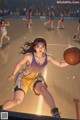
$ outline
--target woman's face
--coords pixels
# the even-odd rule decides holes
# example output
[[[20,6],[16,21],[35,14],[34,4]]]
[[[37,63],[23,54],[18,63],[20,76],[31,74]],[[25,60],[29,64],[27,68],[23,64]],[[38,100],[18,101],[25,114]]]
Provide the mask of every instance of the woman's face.
[[[42,43],[38,43],[34,48],[36,51],[36,53],[42,54],[46,52],[46,48],[44,44]]]

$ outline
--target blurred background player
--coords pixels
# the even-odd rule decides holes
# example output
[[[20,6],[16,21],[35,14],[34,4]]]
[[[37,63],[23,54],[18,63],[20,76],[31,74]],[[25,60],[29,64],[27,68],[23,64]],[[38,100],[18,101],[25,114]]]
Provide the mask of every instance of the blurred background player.
[[[54,11],[50,11],[49,16],[49,20],[48,21],[44,23],[44,27],[45,26],[49,23],[50,23],[50,27],[53,28],[54,26],[53,27],[54,17]]]
[[[27,14],[27,17],[28,27],[31,27],[32,23],[32,10],[30,9]]]
[[[64,12],[61,12],[60,15],[60,19],[58,21],[58,28],[57,26],[58,29],[63,28],[64,28]]]
[[[10,26],[10,23],[9,22],[5,22],[4,18],[2,21],[1,19],[0,26],[0,30],[1,34],[0,39],[0,47],[2,47],[3,42],[4,38],[7,38],[9,42],[10,38],[11,37],[7,36],[7,31],[6,27]]]
[[[31,9],[28,11],[26,11],[25,16],[26,17],[21,20],[27,21],[26,22],[28,27],[31,27],[32,23],[32,10]]]
[[[28,11],[25,11],[25,17],[21,19],[27,22],[27,19]]]
[[[80,20],[79,18],[79,23],[76,34],[74,36],[73,40],[77,39],[75,38],[80,38]]]

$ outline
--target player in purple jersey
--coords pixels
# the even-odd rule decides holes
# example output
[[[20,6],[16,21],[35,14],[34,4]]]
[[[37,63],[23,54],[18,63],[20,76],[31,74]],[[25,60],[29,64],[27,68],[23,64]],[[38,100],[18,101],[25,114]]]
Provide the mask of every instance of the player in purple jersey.
[[[23,101],[24,97],[28,90],[28,88],[31,88],[37,96],[38,95],[42,95],[42,96],[47,104],[50,106],[51,112],[54,117],[59,118],[60,118],[60,114],[58,109],[55,104],[53,96],[51,95],[47,88],[47,85],[42,75],[42,71],[45,66],[46,66],[48,62],[52,62],[51,63],[56,65],[60,67],[64,67],[68,65],[66,62],[61,62],[57,60],[51,55],[47,54],[47,45],[46,41],[42,38],[37,38],[32,42],[26,42],[25,45],[26,48],[22,47],[22,49],[21,53],[25,55],[24,56],[23,59],[19,61],[14,70],[12,74],[8,78],[9,81],[14,80],[15,77],[14,91],[14,95],[13,99],[7,101],[2,105],[0,106],[0,110],[1,109],[5,110],[10,108],[21,103]],[[21,68],[24,64],[26,66],[25,69],[21,70]],[[17,77],[16,75],[17,73]]]
[[[58,28],[57,26],[58,30],[60,28],[64,28],[64,12],[61,12],[60,15],[60,19],[58,21]]]
[[[30,9],[27,14],[27,17],[28,27],[31,27],[32,21],[32,10]]]
[[[32,12],[31,8],[28,12],[27,10],[26,13],[25,18],[22,18],[22,20],[26,21],[26,22],[29,28],[30,26],[31,28],[32,22]]]
[[[44,27],[45,26],[50,23],[50,27],[53,28],[54,26],[53,27],[54,19],[54,11],[50,11],[49,16],[49,20],[48,21],[44,23]]]

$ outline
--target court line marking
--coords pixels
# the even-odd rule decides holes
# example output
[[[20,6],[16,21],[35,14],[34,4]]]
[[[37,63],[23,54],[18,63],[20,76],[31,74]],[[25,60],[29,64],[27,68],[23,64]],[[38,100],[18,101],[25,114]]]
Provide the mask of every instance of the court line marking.
[[[42,111],[43,99],[42,95],[41,97],[40,95],[38,103],[37,110],[36,114],[40,115]],[[43,76],[46,82],[47,74],[47,66],[44,70],[44,72]]]
[[[69,46],[69,44],[57,44],[47,43],[47,45],[52,46]],[[9,42],[11,43],[15,43],[13,44],[17,43],[21,43],[19,42]]]

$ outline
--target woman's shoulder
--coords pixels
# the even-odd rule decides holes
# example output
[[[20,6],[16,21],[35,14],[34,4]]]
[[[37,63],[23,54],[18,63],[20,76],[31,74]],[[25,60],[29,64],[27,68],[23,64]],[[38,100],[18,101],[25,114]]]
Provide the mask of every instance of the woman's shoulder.
[[[47,56],[48,60],[52,58],[53,58],[52,54],[47,53]]]
[[[23,58],[23,60],[30,61],[32,60],[32,53],[26,53]]]
[[[57,59],[55,59],[55,58],[52,54],[48,54],[48,62],[50,62]]]
[[[49,57],[53,55],[49,53],[45,54]]]
[[[33,54],[31,53],[26,53],[25,57],[32,57]]]

